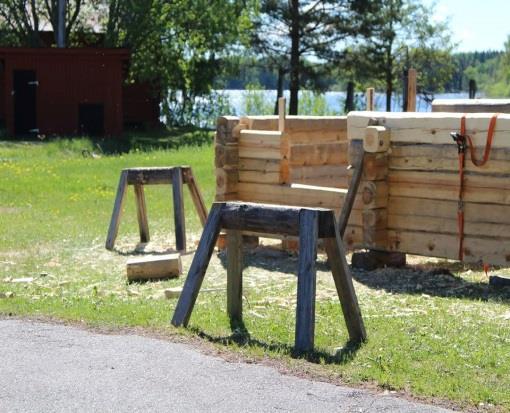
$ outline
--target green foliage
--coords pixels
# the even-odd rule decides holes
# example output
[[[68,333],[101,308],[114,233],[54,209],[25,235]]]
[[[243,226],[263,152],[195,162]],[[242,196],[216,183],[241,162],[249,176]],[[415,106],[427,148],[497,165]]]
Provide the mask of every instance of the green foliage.
[[[266,100],[263,88],[260,84],[256,83],[248,84],[244,93],[244,106],[243,110],[245,114],[252,115],[270,115],[274,113],[274,106]]]
[[[339,115],[328,108],[326,100],[325,95],[311,91],[303,90],[300,95],[300,102],[299,113],[300,115],[323,116],[328,116]]]

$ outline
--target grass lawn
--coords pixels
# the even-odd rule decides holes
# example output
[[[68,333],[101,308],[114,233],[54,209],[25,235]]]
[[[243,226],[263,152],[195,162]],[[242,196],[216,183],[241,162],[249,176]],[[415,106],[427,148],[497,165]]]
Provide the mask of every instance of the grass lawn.
[[[247,254],[244,284],[245,325],[232,330],[226,316],[224,255],[214,254],[193,314],[188,332],[249,357],[267,357],[345,383],[375,383],[389,391],[401,391],[420,397],[449,400],[465,408],[510,412],[510,288],[496,290],[489,286],[481,269],[430,259],[411,258],[414,265],[402,270],[355,271],[353,275],[369,338],[368,342],[359,348],[350,347],[334,287],[324,256],[319,256],[317,295],[316,351],[305,361],[290,358],[294,335],[296,276],[297,258],[273,249],[258,249]],[[176,301],[164,299],[164,288],[182,285],[184,278],[159,282],[126,284],[125,260],[137,251],[138,230],[133,194],[129,191],[115,252],[105,251],[104,244],[120,170],[125,167],[146,166],[191,165],[207,204],[212,202],[214,195],[213,149],[211,145],[177,147],[176,142],[206,142],[207,136],[190,133],[183,138],[178,136],[170,141],[162,136],[155,141],[132,138],[130,153],[90,157],[97,147],[87,139],[31,143],[0,142],[0,315],[47,316],[105,326],[137,326],[176,333],[169,323]],[[161,251],[174,246],[171,188],[167,186],[151,186],[146,189],[151,239],[148,250]],[[188,246],[198,242],[201,226],[186,192]],[[430,268],[449,267],[455,275],[433,273]],[[182,257],[185,274],[192,258],[191,254]],[[506,268],[497,273],[510,274]]]

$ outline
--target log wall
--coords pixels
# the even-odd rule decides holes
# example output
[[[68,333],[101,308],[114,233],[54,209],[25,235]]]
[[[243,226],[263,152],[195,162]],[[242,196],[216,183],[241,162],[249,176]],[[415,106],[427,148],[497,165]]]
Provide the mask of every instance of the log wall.
[[[457,147],[450,136],[450,132],[460,130],[460,113],[397,113],[353,112],[348,115],[348,133],[351,144],[367,140],[369,123],[379,123],[390,135],[387,178],[388,194],[386,225],[387,237],[378,239],[374,247],[378,249],[454,259],[458,259],[459,237],[457,217],[459,193],[459,167]],[[510,259],[510,115],[499,115],[490,158],[485,166],[477,168],[466,154],[464,209],[465,221],[464,261],[469,262],[481,262],[509,266]],[[467,114],[467,132],[473,139],[478,158],[481,158],[485,145],[491,114]]]
[[[287,117],[284,132],[278,131],[278,117],[219,118],[215,146],[216,153],[217,201],[236,200],[288,205],[324,207],[340,211],[346,192],[338,188],[347,188],[350,176],[347,166],[355,163],[355,158],[365,151],[363,178],[345,235],[346,244],[352,249],[359,247],[454,259],[458,258],[459,239],[457,215],[458,210],[459,176],[458,150],[449,133],[460,130],[461,113],[404,113],[352,112],[346,117]],[[510,115],[501,114],[498,119],[490,159],[484,167],[477,167],[466,156],[464,201],[465,221],[464,261],[509,266],[510,259]],[[467,114],[467,131],[473,140],[478,158],[483,155],[491,113]]]
[[[432,112],[445,112],[468,113],[510,113],[510,99],[435,99],[432,103]]]

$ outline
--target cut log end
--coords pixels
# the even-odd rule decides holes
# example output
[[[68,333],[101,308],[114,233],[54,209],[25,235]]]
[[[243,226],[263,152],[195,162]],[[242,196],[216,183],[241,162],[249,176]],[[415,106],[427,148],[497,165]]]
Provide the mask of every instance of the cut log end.
[[[368,126],[365,131],[365,134],[363,142],[363,147],[365,151],[370,153],[385,152],[389,150],[390,144],[390,131],[382,126]]]

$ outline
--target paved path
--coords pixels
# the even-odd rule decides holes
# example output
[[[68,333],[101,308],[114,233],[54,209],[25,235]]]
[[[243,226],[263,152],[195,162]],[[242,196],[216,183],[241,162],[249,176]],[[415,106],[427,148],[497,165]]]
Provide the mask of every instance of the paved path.
[[[72,327],[0,318],[0,412],[247,412],[410,412],[446,412],[447,410],[419,404],[396,398],[304,379],[283,375],[273,368],[251,364],[229,362],[203,354],[188,345],[132,335],[103,335]]]

